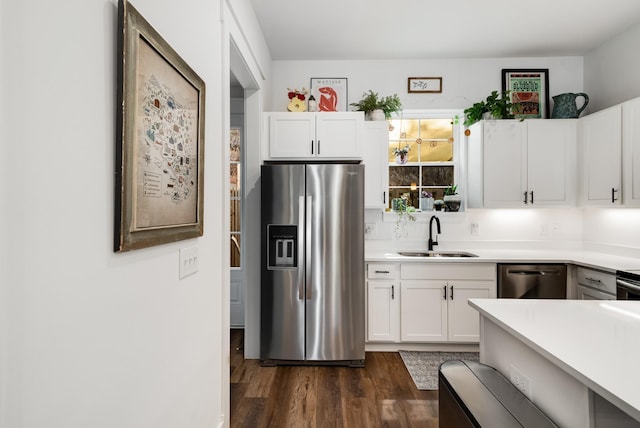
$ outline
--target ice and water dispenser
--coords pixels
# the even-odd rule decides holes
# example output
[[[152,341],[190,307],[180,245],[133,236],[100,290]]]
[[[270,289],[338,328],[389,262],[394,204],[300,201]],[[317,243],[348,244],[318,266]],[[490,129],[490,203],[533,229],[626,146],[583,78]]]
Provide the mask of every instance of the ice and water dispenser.
[[[268,247],[268,269],[296,268],[298,264],[297,253],[297,241],[298,225],[267,225]]]

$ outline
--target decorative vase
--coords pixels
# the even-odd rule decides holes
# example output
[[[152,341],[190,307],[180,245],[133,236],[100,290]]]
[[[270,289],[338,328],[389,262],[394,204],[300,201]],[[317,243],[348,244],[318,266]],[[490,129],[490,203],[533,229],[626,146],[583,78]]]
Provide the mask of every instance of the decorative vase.
[[[551,118],[578,118],[580,114],[587,106],[589,102],[589,97],[584,93],[565,93],[552,97],[554,101],[554,106],[552,111]],[[576,98],[581,96],[583,99],[583,105],[579,108],[577,107]]]
[[[408,155],[404,153],[400,153],[396,155],[396,163],[402,165],[407,163],[408,159]]]
[[[432,211],[434,208],[434,199],[432,198],[420,198],[420,209],[423,211]]]
[[[445,205],[446,211],[455,212],[459,211],[461,204],[461,198],[460,196],[456,194],[457,195],[445,195],[443,200]]]
[[[369,121],[383,121],[386,119],[385,116],[384,111],[380,109],[377,109],[366,113],[368,114],[365,115],[365,119]]]

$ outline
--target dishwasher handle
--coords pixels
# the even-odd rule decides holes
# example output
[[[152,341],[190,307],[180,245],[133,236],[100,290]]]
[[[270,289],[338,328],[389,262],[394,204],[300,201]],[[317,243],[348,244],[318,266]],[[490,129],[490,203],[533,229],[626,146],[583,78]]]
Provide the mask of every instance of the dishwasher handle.
[[[560,275],[560,270],[521,270],[523,269],[513,270],[509,269],[507,272],[507,275],[513,275],[536,276]]]

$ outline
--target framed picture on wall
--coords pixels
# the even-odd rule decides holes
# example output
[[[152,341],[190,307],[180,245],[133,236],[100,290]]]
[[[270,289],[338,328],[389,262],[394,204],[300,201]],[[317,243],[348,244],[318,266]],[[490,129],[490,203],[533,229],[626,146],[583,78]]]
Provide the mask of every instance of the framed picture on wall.
[[[442,77],[408,77],[408,93],[442,93]]]
[[[114,251],[121,252],[195,237],[203,235],[204,117],[205,83],[136,10],[125,0],[120,0],[118,8],[119,19],[118,104],[120,110],[117,116],[115,230]]]
[[[348,105],[347,78],[310,78],[310,94],[316,99],[318,111],[322,112],[341,111],[348,111]]]
[[[516,118],[549,118],[549,84],[548,69],[502,69],[502,92],[509,91],[512,103],[515,104],[517,111]]]

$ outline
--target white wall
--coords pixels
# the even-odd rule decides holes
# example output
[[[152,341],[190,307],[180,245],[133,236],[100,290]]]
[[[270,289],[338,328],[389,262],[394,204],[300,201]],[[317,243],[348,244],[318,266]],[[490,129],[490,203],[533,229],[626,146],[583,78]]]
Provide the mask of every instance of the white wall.
[[[470,59],[392,60],[350,61],[273,61],[271,86],[272,100],[268,105],[272,111],[286,111],[288,87],[295,88],[305,87],[309,89],[310,77],[348,77],[348,93],[349,103],[360,101],[362,93],[370,89],[383,95],[396,93],[400,96],[404,109],[441,109],[466,108],[489,95],[492,90],[501,90],[501,70],[507,68],[549,68],[549,91],[550,97],[559,93],[583,91],[583,62],[581,57],[552,57],[548,58]],[[433,77],[443,77],[442,94],[407,94],[407,77]]]
[[[590,97],[590,104],[585,113],[598,111],[611,106],[640,96],[640,80],[638,76],[640,69],[640,58],[637,54],[637,48],[640,43],[640,24],[627,30],[586,55],[584,59],[584,69],[585,91]]]
[[[119,254],[113,253],[114,160],[115,138],[117,35],[117,9],[116,0],[68,0],[62,3],[43,0],[26,2],[2,2],[0,33],[2,56],[2,180],[5,184],[2,202],[0,306],[0,428],[147,427],[216,427],[228,419],[228,315],[228,239],[224,225],[228,223],[227,181],[223,175],[226,159],[223,116],[228,109],[228,83],[222,80],[229,63],[223,57],[222,1],[188,0],[138,0],[133,3],[142,14],[207,83],[205,147],[205,235],[200,238]],[[178,281],[178,249],[197,245],[200,256],[199,273]],[[242,0],[234,16],[241,22],[252,9]],[[253,53],[256,58],[264,58],[264,50]],[[247,31],[251,43],[257,31]]]

